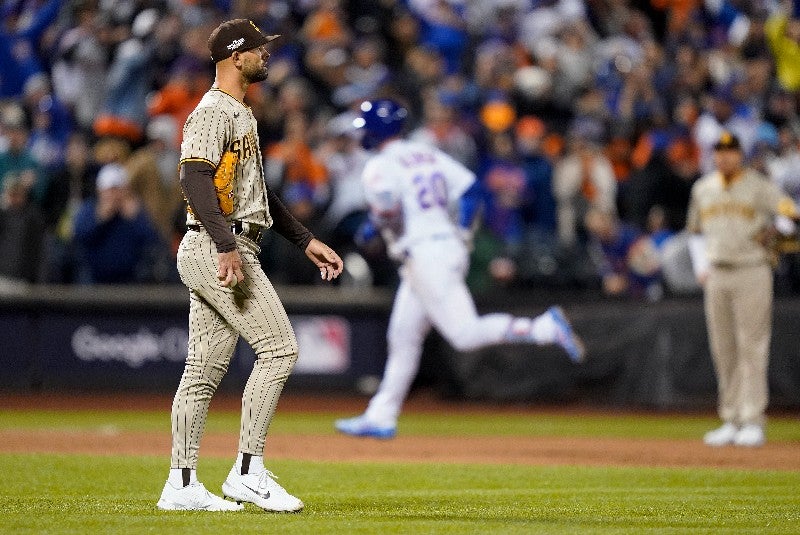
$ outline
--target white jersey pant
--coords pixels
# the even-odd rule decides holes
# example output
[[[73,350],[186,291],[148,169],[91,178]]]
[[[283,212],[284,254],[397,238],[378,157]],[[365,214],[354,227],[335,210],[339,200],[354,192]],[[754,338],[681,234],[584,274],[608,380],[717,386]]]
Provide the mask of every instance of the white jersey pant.
[[[388,356],[383,378],[377,393],[371,400],[366,412],[367,420],[383,425],[395,425],[405,399],[418,370],[424,339],[434,326],[453,348],[459,351],[468,351],[504,342],[547,344],[555,342],[555,328],[552,318],[547,313],[535,319],[514,317],[504,313],[496,313],[479,316],[472,297],[464,281],[469,261],[467,249],[458,238],[448,236],[423,241],[410,247],[408,256],[400,271],[401,282],[395,297],[388,328]]]

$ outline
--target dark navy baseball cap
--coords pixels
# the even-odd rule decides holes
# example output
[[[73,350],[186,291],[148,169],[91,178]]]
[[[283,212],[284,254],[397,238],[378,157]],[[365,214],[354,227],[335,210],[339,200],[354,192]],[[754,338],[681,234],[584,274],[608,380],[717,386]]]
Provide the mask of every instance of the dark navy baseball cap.
[[[392,137],[400,135],[406,123],[408,110],[398,103],[389,99],[366,101],[360,105],[361,115],[353,121],[353,126],[358,130],[362,131],[363,135],[361,143],[364,148],[369,149],[375,148],[384,141]]]
[[[216,63],[228,58],[236,51],[241,52],[257,48],[278,38],[280,35],[265,36],[253,22],[247,19],[234,19],[222,23],[212,32],[208,40],[208,46],[211,53],[211,59]]]
[[[714,150],[741,150],[741,145],[740,141],[737,136],[727,131],[722,133],[722,134],[714,146]]]

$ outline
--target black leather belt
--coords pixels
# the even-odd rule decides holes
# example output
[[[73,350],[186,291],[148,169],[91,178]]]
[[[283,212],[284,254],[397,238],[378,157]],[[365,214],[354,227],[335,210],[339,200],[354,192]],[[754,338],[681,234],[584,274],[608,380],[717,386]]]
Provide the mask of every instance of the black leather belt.
[[[231,222],[230,227],[232,233],[236,235],[244,237],[259,244],[262,240],[264,227],[256,224],[236,220]],[[199,231],[203,230],[203,226],[199,224],[188,224],[187,229],[200,232]]]

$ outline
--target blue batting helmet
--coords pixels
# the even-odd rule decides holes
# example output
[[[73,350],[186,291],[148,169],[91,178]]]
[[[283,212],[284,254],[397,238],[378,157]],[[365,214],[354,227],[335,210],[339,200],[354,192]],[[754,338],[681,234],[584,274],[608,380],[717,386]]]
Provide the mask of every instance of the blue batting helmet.
[[[408,113],[407,109],[403,107],[394,100],[386,100],[366,101],[361,104],[361,116],[354,120],[353,125],[364,133],[361,142],[366,149],[374,148],[387,139],[399,135],[404,127]]]

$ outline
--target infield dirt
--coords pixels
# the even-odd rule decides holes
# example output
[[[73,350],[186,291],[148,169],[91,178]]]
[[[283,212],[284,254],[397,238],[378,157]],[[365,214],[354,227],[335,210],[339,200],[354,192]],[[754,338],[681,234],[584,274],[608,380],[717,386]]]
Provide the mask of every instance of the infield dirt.
[[[676,467],[712,467],[745,469],[800,470],[800,443],[772,442],[760,448],[710,448],[695,440],[611,438],[603,437],[437,436],[402,435],[390,440],[361,439],[331,434],[291,434],[275,432],[268,436],[266,454],[269,458],[320,461],[430,462],[445,463],[493,463],[539,465],[641,466]],[[0,429],[0,452],[79,453],[105,455],[170,455],[170,432],[135,432],[103,428],[98,430],[74,431],[35,429]],[[163,410],[168,413],[171,399],[164,396],[122,395],[48,395],[4,395],[4,409],[24,409],[87,410],[92,409],[123,410]],[[499,418],[508,413],[518,414],[527,410],[535,415],[547,411],[578,416],[582,413],[597,414],[598,410],[581,408],[552,409],[455,403],[419,395],[408,403],[407,411],[451,413],[460,418],[490,411]],[[364,400],[350,397],[328,397],[291,394],[282,398],[278,411],[356,413],[364,409]],[[232,433],[206,433],[201,444],[201,455],[215,457],[230,457],[236,449],[237,437]],[[238,410],[239,398],[221,396],[212,403],[212,410]]]

